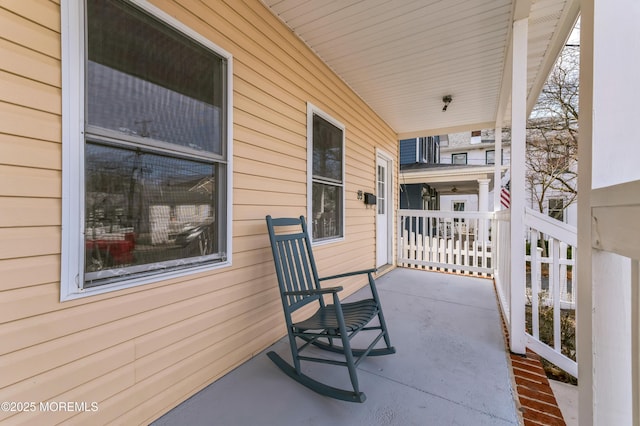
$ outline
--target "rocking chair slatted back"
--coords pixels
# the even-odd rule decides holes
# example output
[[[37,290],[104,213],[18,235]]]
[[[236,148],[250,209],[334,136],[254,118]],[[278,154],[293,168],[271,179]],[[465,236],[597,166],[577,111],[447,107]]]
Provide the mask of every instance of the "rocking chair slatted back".
[[[300,294],[300,292],[320,289],[319,281],[310,245],[306,235],[307,231],[305,222],[299,219],[281,218],[275,219],[267,216],[274,260],[277,265],[276,274],[286,311],[292,312],[307,304],[317,300],[324,305],[321,295],[316,294]],[[303,233],[286,233],[286,227],[290,226],[302,227]],[[278,234],[276,229],[284,231]]]

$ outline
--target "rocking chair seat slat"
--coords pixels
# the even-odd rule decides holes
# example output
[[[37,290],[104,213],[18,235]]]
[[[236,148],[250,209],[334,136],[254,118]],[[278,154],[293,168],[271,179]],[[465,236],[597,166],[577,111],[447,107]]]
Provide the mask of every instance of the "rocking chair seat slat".
[[[355,302],[341,304],[346,330],[350,332],[361,329],[377,315],[377,305],[373,299],[366,299]],[[318,310],[309,318],[297,323],[292,324],[297,331],[318,330],[325,329],[330,335],[339,335],[339,329],[340,325],[337,318],[335,305],[332,304]]]

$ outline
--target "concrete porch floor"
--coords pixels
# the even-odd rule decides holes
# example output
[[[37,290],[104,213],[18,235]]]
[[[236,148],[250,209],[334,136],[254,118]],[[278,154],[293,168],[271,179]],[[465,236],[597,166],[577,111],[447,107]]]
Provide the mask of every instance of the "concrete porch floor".
[[[508,359],[492,280],[398,268],[378,278],[377,283],[392,343],[398,352],[393,355],[367,358],[358,367],[360,387],[368,399],[362,404],[338,401],[317,394],[290,379],[271,362],[263,352],[204,389],[156,421],[153,425],[204,425],[227,426],[260,425],[368,425],[518,425],[519,421]],[[303,370],[328,384],[339,387],[348,387],[348,374],[344,367],[303,362]],[[269,348],[290,361],[290,354],[287,341],[283,338]]]

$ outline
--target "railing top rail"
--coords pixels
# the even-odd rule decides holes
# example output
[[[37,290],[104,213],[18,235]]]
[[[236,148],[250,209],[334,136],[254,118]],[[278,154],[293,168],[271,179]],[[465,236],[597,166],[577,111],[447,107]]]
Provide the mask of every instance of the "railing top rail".
[[[549,236],[564,242],[572,246],[577,246],[577,229],[571,225],[565,224],[548,216],[544,215],[529,208],[525,208],[525,224]]]
[[[510,210],[508,209],[504,210],[501,210],[494,212],[495,218],[496,220],[503,221],[510,221]]]
[[[491,212],[465,211],[466,212],[452,211],[430,210],[404,209],[398,210],[398,215],[403,216],[428,217],[435,218],[458,218],[481,219],[492,219],[495,213]]]

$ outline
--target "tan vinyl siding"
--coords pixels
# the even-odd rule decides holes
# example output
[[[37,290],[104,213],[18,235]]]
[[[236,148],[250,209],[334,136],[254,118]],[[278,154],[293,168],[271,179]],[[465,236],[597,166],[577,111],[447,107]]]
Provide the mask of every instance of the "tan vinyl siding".
[[[307,209],[307,101],[312,103],[345,125],[346,217],[345,240],[316,247],[317,261],[324,275],[375,266],[375,209],[356,200],[357,191],[375,192],[376,147],[396,157],[396,134],[258,1],[153,0],[155,5],[231,53],[234,60],[233,263],[231,267],[60,303],[61,186],[62,124],[61,116],[60,1],[25,0],[0,2],[0,140],[0,401],[95,401],[100,404],[98,413],[0,413],[0,420],[53,424],[57,422],[146,424],[251,357],[285,334],[264,218],[268,214],[276,216],[305,216]],[[355,291],[363,282],[346,282],[347,293]]]

